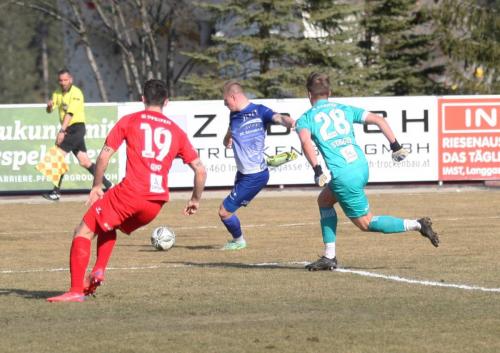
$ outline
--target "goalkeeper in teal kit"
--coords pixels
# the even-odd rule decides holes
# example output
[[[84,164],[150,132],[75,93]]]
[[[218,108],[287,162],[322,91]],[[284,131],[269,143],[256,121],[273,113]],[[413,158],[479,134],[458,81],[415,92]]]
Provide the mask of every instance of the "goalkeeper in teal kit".
[[[369,173],[368,164],[362,150],[356,143],[352,124],[376,124],[390,143],[393,161],[400,162],[408,155],[408,151],[400,146],[385,118],[361,109],[328,101],[330,87],[328,75],[313,72],[307,79],[307,90],[312,107],[296,121],[296,130],[299,136],[305,156],[314,169],[316,185],[323,186],[327,179],[317,161],[316,152],[312,143],[316,145],[331,173],[331,180],[318,196],[318,203],[323,241],[325,246],[324,255],[316,261],[305,266],[311,271],[320,270],[334,270],[337,266],[335,243],[336,238],[337,216],[334,206],[337,201],[344,212],[359,229],[370,232],[397,233],[409,231],[419,231],[421,235],[429,239],[436,248],[439,243],[438,235],[433,231],[431,220],[427,217],[411,220],[385,215],[374,216],[371,212],[364,188],[368,181]]]

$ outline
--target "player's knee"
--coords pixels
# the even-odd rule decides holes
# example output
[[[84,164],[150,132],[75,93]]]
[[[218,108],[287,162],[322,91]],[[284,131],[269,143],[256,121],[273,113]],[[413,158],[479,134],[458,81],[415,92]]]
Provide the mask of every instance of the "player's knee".
[[[333,206],[333,204],[330,199],[329,199],[325,197],[320,194],[317,199],[317,203],[318,207],[322,208],[331,207]]]
[[[369,231],[369,221],[368,223],[366,222],[361,222],[363,223],[356,224],[358,228],[362,231],[367,232]]]
[[[351,219],[354,224],[362,231],[366,232],[370,231],[369,226],[371,220],[371,216],[366,215],[366,216],[361,217],[353,219]]]
[[[221,220],[225,219],[231,216],[231,213],[225,209],[226,208],[222,205],[221,205],[218,212],[219,216]]]
[[[320,193],[317,198],[317,201],[318,207],[322,208],[331,207],[336,203],[336,199],[328,188],[324,188]]]

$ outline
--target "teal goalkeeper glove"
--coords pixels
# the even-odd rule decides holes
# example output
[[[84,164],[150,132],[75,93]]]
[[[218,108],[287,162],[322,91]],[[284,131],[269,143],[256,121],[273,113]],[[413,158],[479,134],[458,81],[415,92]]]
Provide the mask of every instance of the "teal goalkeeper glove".
[[[296,153],[292,151],[293,152],[285,152],[275,155],[268,157],[267,156],[266,162],[268,166],[277,167],[282,165],[290,161],[292,161],[298,158],[298,157]]]
[[[396,162],[400,162],[404,160],[409,154],[409,151],[402,147],[396,139],[394,142],[390,144],[390,147],[392,151],[392,159]]]

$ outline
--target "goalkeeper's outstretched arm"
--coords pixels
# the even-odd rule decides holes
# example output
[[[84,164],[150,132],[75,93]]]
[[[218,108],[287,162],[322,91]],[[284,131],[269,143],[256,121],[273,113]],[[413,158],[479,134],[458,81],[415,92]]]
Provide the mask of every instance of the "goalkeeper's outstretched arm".
[[[387,139],[390,144],[390,147],[392,151],[392,159],[397,162],[404,160],[408,156],[409,152],[400,145],[395,136],[390,126],[384,118],[376,114],[372,113],[368,113],[365,119],[365,124],[372,124],[377,125]]]
[[[389,142],[389,143],[393,143],[396,139],[395,135],[386,120],[382,116],[372,113],[368,113],[365,119],[365,123],[368,124],[372,124],[377,125]]]
[[[313,146],[311,135],[310,131],[306,129],[301,129],[298,134],[299,136],[304,154],[314,171],[314,180],[316,185],[322,187],[326,184],[327,178],[325,174],[323,173],[321,165],[318,162],[316,152]]]

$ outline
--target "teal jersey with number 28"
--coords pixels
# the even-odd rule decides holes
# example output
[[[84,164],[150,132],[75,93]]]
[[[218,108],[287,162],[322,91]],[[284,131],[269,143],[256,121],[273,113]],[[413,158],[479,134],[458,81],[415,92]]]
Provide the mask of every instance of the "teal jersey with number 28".
[[[331,172],[333,178],[344,173],[346,167],[356,167],[367,162],[364,154],[360,147],[356,144],[353,123],[363,124],[366,116],[368,112],[363,109],[336,103],[324,99],[317,102],[296,121],[296,131],[298,132],[303,129],[308,129],[311,133],[311,137],[319,150],[328,168]]]

